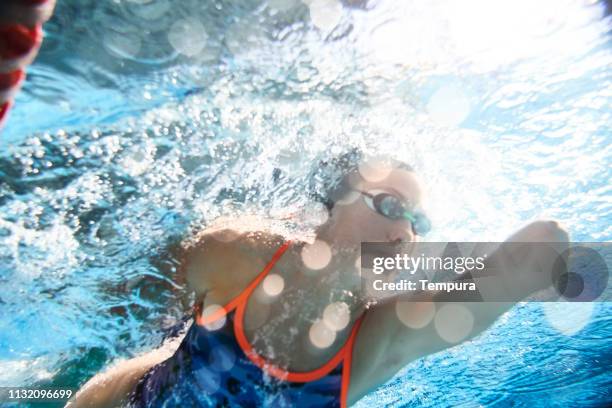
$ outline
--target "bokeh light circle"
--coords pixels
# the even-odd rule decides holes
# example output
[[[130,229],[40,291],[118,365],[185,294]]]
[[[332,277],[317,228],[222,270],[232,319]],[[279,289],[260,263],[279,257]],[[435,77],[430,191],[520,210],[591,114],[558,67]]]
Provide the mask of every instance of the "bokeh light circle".
[[[220,317],[212,321],[206,322],[209,319],[210,319],[224,309],[221,305],[213,304],[204,308],[202,312],[202,318],[206,323],[204,325],[207,329],[213,331],[218,330],[224,326],[227,318],[225,313]]]
[[[542,305],[545,315],[550,325],[559,332],[565,335],[570,336],[575,334],[582,330],[590,321],[594,310],[595,303],[591,302],[544,302]]]
[[[432,302],[413,302],[397,301],[395,307],[396,315],[401,322],[408,327],[414,329],[420,329],[428,325],[433,319],[435,315],[435,304]]]
[[[316,240],[314,243],[305,245],[301,252],[301,259],[306,267],[312,270],[319,270],[324,268],[331,262],[332,252],[330,246],[325,242],[321,240]]]
[[[474,317],[470,311],[465,306],[458,304],[444,304],[437,312],[434,319],[435,328],[439,336],[448,343],[458,343],[467,338],[473,328],[474,322]]]
[[[328,327],[323,320],[319,319],[312,325],[309,331],[309,338],[311,343],[317,348],[322,349],[330,347],[334,342],[336,338],[336,332]]]
[[[263,291],[269,296],[276,296],[280,294],[283,290],[285,285],[284,280],[280,275],[276,274],[269,274],[264,280],[262,284]]]
[[[210,351],[209,358],[209,363],[210,368],[216,371],[221,372],[229,371],[235,365],[236,356],[233,350],[228,347],[224,345],[217,345]]]
[[[208,39],[208,35],[204,27],[200,21],[196,19],[183,19],[175,22],[170,28],[168,35],[168,40],[175,50],[187,56],[191,57],[195,56],[203,51],[206,45]]]
[[[350,310],[347,304],[343,302],[335,302],[330,304],[324,309],[323,316],[323,321],[328,328],[335,331],[340,331],[344,329],[348,324],[350,320]]]

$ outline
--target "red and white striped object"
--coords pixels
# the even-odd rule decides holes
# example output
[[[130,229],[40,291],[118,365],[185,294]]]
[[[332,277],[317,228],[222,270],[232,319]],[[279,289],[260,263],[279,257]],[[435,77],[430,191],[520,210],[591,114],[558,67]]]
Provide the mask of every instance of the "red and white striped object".
[[[25,78],[25,68],[35,59],[42,42],[42,24],[50,18],[55,4],[55,0],[0,0],[0,126],[5,122],[14,98]]]

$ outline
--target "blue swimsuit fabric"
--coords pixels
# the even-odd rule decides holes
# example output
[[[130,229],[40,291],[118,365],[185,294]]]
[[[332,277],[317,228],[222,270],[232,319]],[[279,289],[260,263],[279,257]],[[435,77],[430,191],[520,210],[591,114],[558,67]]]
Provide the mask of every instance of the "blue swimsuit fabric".
[[[310,407],[341,407],[342,362],[324,377],[307,383],[285,381],[272,377],[253,363],[242,350],[234,335],[234,322],[236,311],[231,311],[227,316],[224,326],[217,330],[210,330],[205,327],[193,323],[174,356],[154,367],[143,376],[131,396],[130,407]]]

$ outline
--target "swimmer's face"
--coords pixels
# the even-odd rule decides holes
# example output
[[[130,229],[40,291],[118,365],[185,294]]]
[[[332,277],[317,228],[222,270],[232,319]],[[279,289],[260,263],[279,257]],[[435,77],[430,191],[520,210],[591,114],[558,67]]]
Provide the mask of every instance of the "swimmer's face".
[[[384,169],[378,170],[374,168],[372,171],[352,174],[349,178],[352,188],[332,209],[330,220],[334,229],[336,239],[346,244],[358,245],[362,242],[412,242],[418,238],[413,231],[411,222],[406,219],[391,219],[383,215],[374,208],[371,196],[383,193],[390,194],[399,199],[409,211],[422,205],[423,191],[421,184],[414,172],[404,169]]]

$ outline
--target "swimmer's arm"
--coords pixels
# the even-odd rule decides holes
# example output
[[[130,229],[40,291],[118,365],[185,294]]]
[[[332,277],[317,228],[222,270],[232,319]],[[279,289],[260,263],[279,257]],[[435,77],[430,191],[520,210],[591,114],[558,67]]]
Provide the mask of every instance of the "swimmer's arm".
[[[353,354],[354,360],[348,399],[352,403],[375,387],[387,381],[410,362],[456,345],[446,341],[439,334],[433,319],[425,326],[417,329],[408,327],[398,319],[396,309],[396,300],[376,307],[368,312],[358,336]],[[433,302],[436,310],[452,305],[465,308],[473,318],[473,325],[471,330],[461,341],[471,340],[489,327],[502,315],[510,309],[519,301],[545,286],[536,277],[532,283],[532,289],[527,289],[521,284],[512,295],[513,301],[497,302],[469,302],[471,295],[467,293],[460,293],[449,301],[446,293],[435,294],[423,293],[419,299],[411,298],[404,306],[413,308],[412,312],[426,312],[418,309],[425,304],[416,302]],[[509,238],[506,242],[549,242],[558,243],[560,248],[566,247],[569,239],[567,232],[553,222],[536,222],[525,227]],[[489,298],[508,299],[507,287],[501,287],[497,284],[487,287]],[[518,265],[517,269],[509,273],[524,274],[525,270],[533,270],[530,264]],[[526,258],[525,263],[542,262],[537,256]],[[498,251],[497,256],[509,256]]]
[[[71,408],[80,408],[85,407],[96,408],[117,407],[124,406],[130,394],[147,371],[171,357],[175,352],[183,338],[184,334],[167,342],[160,348],[135,358],[115,364],[104,372],[93,377],[79,390],[73,399],[65,406]]]

